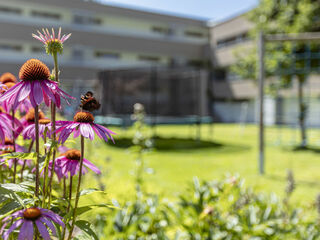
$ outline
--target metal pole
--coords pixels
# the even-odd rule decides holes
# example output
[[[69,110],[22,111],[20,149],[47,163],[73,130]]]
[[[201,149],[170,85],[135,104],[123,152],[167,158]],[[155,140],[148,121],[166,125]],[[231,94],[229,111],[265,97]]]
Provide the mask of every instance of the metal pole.
[[[264,80],[265,76],[264,63],[264,37],[262,32],[259,33],[258,46],[258,66],[259,94],[259,172],[262,176],[264,173]]]
[[[156,137],[156,133],[157,115],[157,76],[158,78],[157,71],[157,67],[155,66],[154,65],[151,69],[150,75],[150,79],[151,97],[151,107],[150,112],[151,120],[151,124],[153,132],[153,136],[151,137]]]

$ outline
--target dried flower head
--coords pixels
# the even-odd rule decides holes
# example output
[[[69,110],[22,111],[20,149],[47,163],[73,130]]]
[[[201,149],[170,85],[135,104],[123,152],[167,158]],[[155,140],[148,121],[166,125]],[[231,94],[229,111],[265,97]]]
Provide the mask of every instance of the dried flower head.
[[[101,105],[100,104],[96,99],[97,98],[93,97],[93,93],[89,91],[86,94],[81,96],[81,101],[80,108],[87,111],[92,111],[97,110],[99,109]]]
[[[45,46],[47,54],[53,55],[58,53],[62,54],[63,52],[63,44],[71,35],[71,33],[61,36],[61,26],[59,29],[58,35],[56,36],[53,27],[51,34],[48,29],[42,29],[42,33],[39,31],[37,31],[39,35],[33,34],[32,35],[34,38],[40,41],[45,44]]]
[[[293,172],[292,170],[288,170],[287,175],[287,185],[285,190],[287,194],[287,195],[291,195],[295,188],[295,181],[294,177]]]
[[[140,103],[135,103],[134,106],[134,113],[138,113],[137,114],[145,112],[144,111],[144,106]]]

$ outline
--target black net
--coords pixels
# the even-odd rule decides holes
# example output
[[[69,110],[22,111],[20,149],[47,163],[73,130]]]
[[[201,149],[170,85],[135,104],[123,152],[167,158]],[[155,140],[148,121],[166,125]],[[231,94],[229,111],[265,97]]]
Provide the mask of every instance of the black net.
[[[101,82],[103,101],[102,110],[101,115],[127,115],[132,113],[133,105],[138,102],[144,105],[148,115],[159,116],[174,116],[178,117],[194,115],[200,115],[200,89],[201,73],[198,69],[184,68],[141,68],[137,69],[115,70],[102,71],[98,76]]]

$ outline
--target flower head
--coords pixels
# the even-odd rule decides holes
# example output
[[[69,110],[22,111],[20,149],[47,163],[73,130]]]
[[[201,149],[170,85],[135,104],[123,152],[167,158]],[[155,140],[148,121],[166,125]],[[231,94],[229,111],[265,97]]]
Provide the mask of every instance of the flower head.
[[[67,101],[67,97],[72,99],[74,98],[61,90],[56,82],[49,80],[50,72],[47,66],[39,60],[35,59],[31,59],[22,65],[19,73],[19,77],[22,81],[18,83],[3,94],[0,98],[0,102],[5,102],[10,105],[12,109],[16,109],[24,100],[29,98],[32,106],[35,107],[43,102],[49,107],[50,101],[54,102],[60,109],[61,105],[61,101],[60,97],[62,97]]]
[[[88,112],[81,111],[76,113],[74,117],[74,121],[57,121],[56,123],[58,127],[56,131],[58,133],[60,133],[59,138],[59,142],[64,143],[72,132],[73,133],[75,138],[77,137],[81,134],[83,137],[88,138],[91,140],[95,139],[94,138],[94,133],[96,133],[97,134],[99,138],[103,139],[107,142],[109,137],[114,143],[114,141],[112,137],[112,133],[113,135],[117,134],[108,129],[100,125],[94,123],[94,116],[89,112]]]
[[[11,82],[16,83],[17,81],[16,77],[11,73],[7,72],[7,73],[2,74],[0,78],[0,82],[4,84],[8,82]]]
[[[18,238],[20,240],[33,240],[35,232],[34,227],[36,227],[42,238],[46,240],[50,240],[51,238],[48,229],[51,229],[52,235],[56,235],[56,229],[53,223],[60,224],[64,229],[65,225],[62,221],[62,218],[58,215],[51,211],[50,210],[36,207],[32,207],[22,210],[20,210],[3,219],[3,225],[1,229],[0,233],[3,237],[4,240],[8,240],[11,233],[16,229],[20,227]],[[13,224],[5,232],[5,229],[12,220]]]
[[[45,136],[50,137],[51,135],[51,121],[48,119],[47,119],[44,118],[39,120],[39,134],[43,139],[44,137]],[[33,123],[28,126],[22,131],[22,135],[24,139],[31,139],[35,140],[36,135],[35,128],[35,124]]]
[[[31,107],[26,113],[24,117],[21,120],[21,124],[22,122],[23,127],[26,127],[35,123],[35,109]],[[39,122],[42,119],[46,119],[46,117],[44,113],[40,110],[39,111],[38,117],[39,115]]]
[[[10,86],[9,82],[10,83],[17,83],[17,78],[11,73],[7,72],[7,73],[2,74],[0,78],[0,83],[4,84],[5,87],[6,85],[5,89],[7,89],[8,85]]]
[[[13,140],[10,138],[5,138],[5,139],[4,143],[0,145],[0,150],[2,151],[1,154],[13,152],[14,144]],[[16,152],[24,152],[24,148],[21,146],[17,144],[15,144]]]
[[[78,173],[80,169],[80,164],[81,154],[79,150],[74,149],[70,149],[64,153],[59,156],[56,160],[56,167],[55,171],[59,179],[63,177],[68,177],[69,173],[71,177]],[[84,158],[83,161],[84,167],[82,170],[82,174],[84,174],[88,172],[87,168],[91,169],[93,171],[98,174],[101,174],[101,171],[93,164],[88,160]]]
[[[63,50],[63,44],[71,35],[71,33],[61,36],[61,26],[59,29],[58,35],[56,36],[53,27],[52,29],[52,33],[50,33],[48,29],[42,29],[42,34],[40,31],[36,31],[38,32],[38,35],[34,34],[32,34],[33,37],[38,40],[45,44],[47,54],[53,55],[57,53],[58,53],[62,54]]]

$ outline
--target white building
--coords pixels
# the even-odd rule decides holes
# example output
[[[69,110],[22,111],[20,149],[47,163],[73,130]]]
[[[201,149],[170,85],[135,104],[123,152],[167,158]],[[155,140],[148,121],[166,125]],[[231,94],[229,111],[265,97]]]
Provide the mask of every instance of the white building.
[[[116,68],[145,66],[152,65],[163,65],[184,64],[202,59],[208,47],[209,31],[204,20],[194,19],[170,15],[111,6],[101,4],[93,1],[71,0],[0,0],[0,73],[9,71],[17,75],[21,65],[29,58],[38,58],[52,67],[52,58],[45,54],[42,44],[30,36],[38,29],[49,27],[57,28],[61,26],[64,33],[72,32],[72,37],[65,44],[64,54],[60,59],[62,73],[61,78],[66,80],[85,80],[86,85],[90,84],[90,79],[95,79],[100,70]]]

